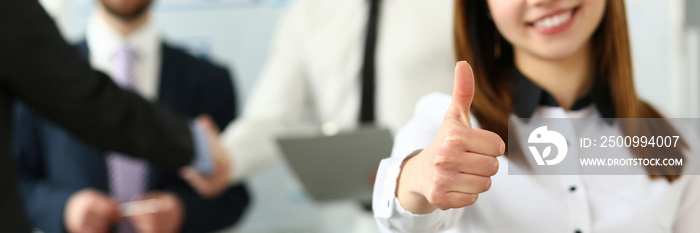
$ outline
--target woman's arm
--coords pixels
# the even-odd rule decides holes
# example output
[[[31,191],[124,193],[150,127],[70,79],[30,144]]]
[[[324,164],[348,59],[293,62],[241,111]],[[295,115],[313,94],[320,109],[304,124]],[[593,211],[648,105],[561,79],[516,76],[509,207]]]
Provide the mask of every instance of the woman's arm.
[[[404,231],[436,231],[450,227],[459,214],[448,210],[468,206],[476,202],[479,193],[487,191],[492,183],[490,177],[498,171],[498,157],[505,152],[505,144],[497,134],[484,130],[471,128],[471,121],[469,111],[474,92],[473,77],[470,66],[465,62],[459,62],[456,67],[454,91],[451,103],[446,109],[441,125],[435,130],[420,130],[423,124],[440,121],[430,117],[421,117],[427,112],[438,110],[422,107],[428,101],[422,100],[416,110],[416,116],[396,140],[398,146],[407,144],[398,140],[409,140],[413,137],[425,137],[422,135],[436,135],[430,144],[412,157],[393,157],[382,162],[384,166],[379,172],[375,188],[375,207],[385,209],[375,214],[381,225],[391,230]],[[389,194],[394,194],[398,201],[393,209]],[[391,187],[395,187],[393,193],[389,192]],[[403,154],[407,151],[399,149]]]
[[[299,1],[294,3],[279,22],[276,33],[272,40],[270,53],[260,76],[240,117],[228,126],[222,134],[222,142],[228,153],[233,165],[230,176],[231,181],[235,183],[245,178],[251,173],[268,164],[276,158],[282,156],[276,140],[278,134],[292,128],[297,128],[302,125],[309,101],[308,78],[304,56],[304,35],[307,35],[304,25],[311,25],[308,21],[308,1]]]
[[[450,96],[436,93],[425,96],[418,101],[415,113],[411,120],[397,132],[391,157],[382,160],[379,167],[374,188],[373,205],[373,210],[380,229],[384,232],[435,232],[451,227],[460,216],[463,209],[454,209],[446,211],[437,210],[427,214],[414,214],[402,207],[396,195],[397,182],[403,164],[407,159],[416,155],[431,144],[437,132],[450,101]]]

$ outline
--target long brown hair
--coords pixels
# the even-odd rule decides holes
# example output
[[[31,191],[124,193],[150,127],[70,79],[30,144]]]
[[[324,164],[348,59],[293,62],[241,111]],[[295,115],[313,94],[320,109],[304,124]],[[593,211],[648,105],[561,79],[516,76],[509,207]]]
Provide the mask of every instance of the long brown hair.
[[[475,77],[475,93],[471,110],[483,128],[495,132],[507,143],[508,137],[508,117],[513,109],[511,96],[506,83],[510,77],[506,72],[514,66],[512,45],[504,39],[489,16],[489,10],[486,0],[455,0],[455,44],[457,59],[470,61]],[[615,118],[664,118],[660,113],[637,96],[634,87],[630,48],[624,0],[608,0],[602,21],[591,38],[592,58],[594,62],[595,82],[611,100]],[[657,125],[638,124],[622,122],[620,126],[623,133],[631,136],[654,135],[678,135],[668,122],[663,121]],[[688,147],[682,139],[679,148],[631,148],[635,158],[684,158],[680,147]],[[653,178],[662,175],[670,182],[680,177],[682,166],[646,166],[646,171]]]

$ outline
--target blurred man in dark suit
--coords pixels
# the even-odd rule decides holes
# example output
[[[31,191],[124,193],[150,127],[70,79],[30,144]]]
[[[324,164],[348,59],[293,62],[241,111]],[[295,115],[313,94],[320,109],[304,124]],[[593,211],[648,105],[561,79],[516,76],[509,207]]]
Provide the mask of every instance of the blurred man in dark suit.
[[[230,188],[220,196],[212,199],[202,199],[173,171],[168,171],[142,160],[129,158],[124,155],[98,149],[73,136],[63,128],[54,124],[24,105],[19,105],[15,112],[15,156],[20,176],[20,185],[30,221],[34,228],[46,232],[81,232],[92,229],[93,225],[107,226],[103,230],[113,229],[117,232],[204,232],[219,230],[233,224],[240,218],[249,200],[248,194],[242,184]],[[164,43],[159,37],[154,23],[149,14],[150,0],[100,0],[94,14],[88,22],[86,40],[78,44],[78,50],[96,69],[109,74],[117,84],[167,108],[184,116],[195,117],[201,114],[209,114],[220,129],[235,117],[236,101],[233,85],[228,71],[205,61],[197,59]],[[120,204],[143,199],[159,200],[157,210],[134,214],[135,210],[120,209]],[[133,202],[143,204],[149,202]]]
[[[0,232],[31,232],[18,191],[17,176],[10,155],[11,129],[12,114],[16,100],[20,100],[49,120],[64,127],[74,135],[106,151],[118,151],[137,158],[142,158],[167,170],[173,171],[188,166],[206,174],[229,174],[226,169],[228,161],[219,145],[215,124],[206,118],[199,117],[194,121],[189,122],[167,110],[149,103],[136,94],[121,89],[105,74],[91,69],[88,63],[81,59],[76,51],[63,40],[55,25],[37,1],[15,0],[0,1],[0,100]],[[91,222],[91,233],[100,229],[97,223]],[[92,217],[100,213],[89,213]]]

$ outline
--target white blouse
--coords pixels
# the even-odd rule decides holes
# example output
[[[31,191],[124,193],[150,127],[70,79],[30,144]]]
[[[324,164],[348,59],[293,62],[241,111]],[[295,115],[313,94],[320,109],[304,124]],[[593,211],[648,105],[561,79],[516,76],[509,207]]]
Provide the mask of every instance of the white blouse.
[[[381,162],[374,187],[373,206],[375,217],[381,230],[385,232],[538,232],[546,233],[579,232],[613,233],[622,232],[700,232],[700,178],[694,175],[685,175],[670,184],[664,179],[652,179],[645,175],[508,175],[508,166],[519,166],[510,162],[506,156],[499,157],[500,166],[499,171],[492,179],[491,189],[479,195],[478,201],[471,206],[443,211],[439,209],[427,214],[413,214],[402,207],[395,195],[396,184],[402,162],[412,151],[426,147],[432,142],[450,103],[451,97],[443,94],[430,94],[418,102],[414,116],[397,134],[392,155]],[[582,109],[568,112],[559,107],[538,106],[532,118],[583,118],[593,121],[602,121],[594,104]],[[696,157],[697,151],[685,155]],[[479,127],[477,122],[472,122],[473,127]]]

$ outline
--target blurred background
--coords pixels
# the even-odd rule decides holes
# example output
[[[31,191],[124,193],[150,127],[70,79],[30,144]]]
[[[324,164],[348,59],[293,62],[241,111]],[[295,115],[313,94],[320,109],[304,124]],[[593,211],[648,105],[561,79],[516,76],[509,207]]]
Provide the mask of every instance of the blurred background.
[[[630,29],[637,91],[646,100],[670,117],[700,117],[700,14],[700,0],[627,0],[627,6]],[[233,72],[239,95],[240,107],[244,105],[266,58],[270,41],[279,17],[294,0],[155,0],[155,21],[166,40],[184,46],[193,54],[211,59],[216,63],[226,66]],[[248,183],[253,199],[251,207],[241,223],[226,232],[307,232],[319,229],[319,225],[328,225],[320,229],[334,229],[343,232],[357,228],[357,222],[352,220],[355,213],[344,211],[321,211],[336,206],[347,206],[339,209],[362,211],[356,203],[333,203],[321,205],[312,201],[305,192],[284,160],[277,162],[252,176]],[[84,36],[85,25],[95,4],[93,0],[41,0],[42,4],[52,14],[63,34],[70,41],[75,42]]]

